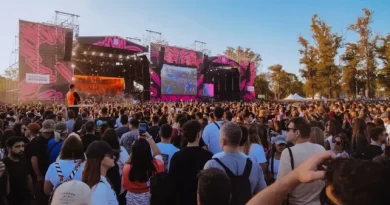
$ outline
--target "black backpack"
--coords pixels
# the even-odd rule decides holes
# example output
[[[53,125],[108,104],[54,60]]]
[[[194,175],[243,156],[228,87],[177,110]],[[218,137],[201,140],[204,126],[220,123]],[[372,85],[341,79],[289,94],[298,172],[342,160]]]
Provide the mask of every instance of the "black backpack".
[[[253,195],[252,194],[251,185],[249,179],[252,167],[252,162],[248,157],[247,160],[246,165],[243,173],[241,176],[237,176],[232,173],[230,169],[225,166],[218,158],[213,158],[214,160],[224,168],[226,173],[229,177],[231,179],[232,189],[232,197],[230,203],[230,205],[244,205],[251,199]]]

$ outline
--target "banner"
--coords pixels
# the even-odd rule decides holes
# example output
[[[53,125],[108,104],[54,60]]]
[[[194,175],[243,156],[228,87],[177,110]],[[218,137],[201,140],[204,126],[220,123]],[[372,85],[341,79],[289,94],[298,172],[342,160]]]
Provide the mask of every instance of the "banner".
[[[26,73],[26,83],[39,84],[50,84],[50,76],[45,74]]]

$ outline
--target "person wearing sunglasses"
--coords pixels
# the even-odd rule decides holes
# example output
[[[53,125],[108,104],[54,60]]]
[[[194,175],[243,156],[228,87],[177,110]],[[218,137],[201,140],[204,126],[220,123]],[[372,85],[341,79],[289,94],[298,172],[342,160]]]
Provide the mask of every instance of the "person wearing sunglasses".
[[[82,181],[90,187],[92,191],[92,199],[91,204],[96,205],[118,205],[118,201],[115,192],[106,177],[107,171],[111,168],[115,166],[115,157],[121,150],[115,150],[106,142],[101,140],[92,142],[88,147],[86,153],[87,158],[85,166],[83,172],[82,177]]]
[[[333,150],[336,155],[337,158],[350,158],[350,155],[347,150],[349,146],[349,142],[348,137],[343,133],[341,133],[332,138],[332,142],[334,145],[334,150]]]

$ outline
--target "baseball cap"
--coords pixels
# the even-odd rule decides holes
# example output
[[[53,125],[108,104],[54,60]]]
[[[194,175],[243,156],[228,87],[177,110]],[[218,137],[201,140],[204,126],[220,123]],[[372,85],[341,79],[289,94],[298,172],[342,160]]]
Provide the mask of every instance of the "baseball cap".
[[[121,151],[120,150],[114,149],[112,149],[110,145],[107,142],[103,141],[99,140],[101,141],[95,141],[90,144],[87,149],[86,154],[87,158],[90,159],[102,159],[107,154],[117,154]]]
[[[55,121],[53,120],[45,120],[42,124],[42,130],[41,128],[40,132],[45,133],[50,132],[54,132],[55,130]]]
[[[55,131],[61,134],[69,133],[68,132],[68,130],[66,124],[62,122],[58,123],[55,125]]]
[[[90,205],[91,203],[91,191],[90,187],[86,184],[80,181],[75,180],[71,180],[60,185],[54,192],[51,204],[56,205],[70,205],[68,204],[77,205]]]
[[[280,136],[275,137],[273,141],[276,145],[283,144],[287,144],[285,137],[278,135]]]

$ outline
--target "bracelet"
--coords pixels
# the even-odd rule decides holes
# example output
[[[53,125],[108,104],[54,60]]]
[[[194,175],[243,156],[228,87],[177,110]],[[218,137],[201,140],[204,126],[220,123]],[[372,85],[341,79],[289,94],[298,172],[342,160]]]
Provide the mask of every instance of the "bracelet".
[[[147,140],[148,142],[154,139],[151,137],[150,136]]]

